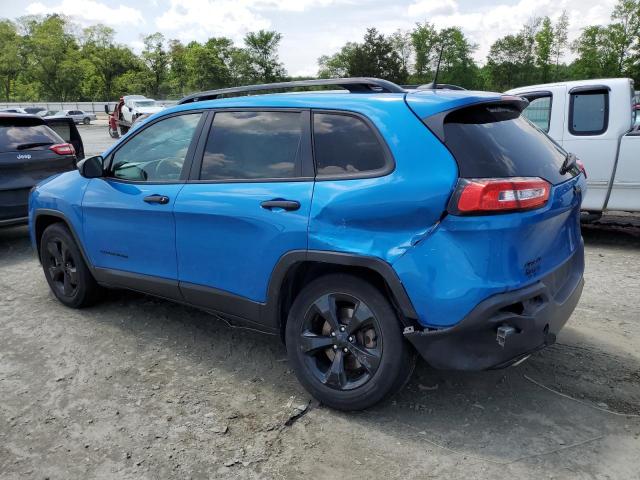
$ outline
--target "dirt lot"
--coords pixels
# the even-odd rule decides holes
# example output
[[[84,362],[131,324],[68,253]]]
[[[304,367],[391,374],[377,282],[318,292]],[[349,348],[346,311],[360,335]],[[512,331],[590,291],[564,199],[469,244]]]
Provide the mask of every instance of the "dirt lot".
[[[102,479],[211,478],[383,478],[510,479],[515,478],[640,479],[640,306],[640,227],[608,227],[585,228],[587,256],[586,286],[581,302],[556,346],[539,353],[520,366],[500,371],[465,373],[435,371],[420,362],[410,385],[392,401],[362,413],[344,414],[314,404],[297,383],[285,359],[285,350],[278,339],[231,328],[198,311],[129,292],[111,292],[102,304],[82,311],[67,310],[52,297],[29,244],[25,227],[0,230],[0,478]],[[95,126],[82,131],[83,135],[106,136],[106,127]]]

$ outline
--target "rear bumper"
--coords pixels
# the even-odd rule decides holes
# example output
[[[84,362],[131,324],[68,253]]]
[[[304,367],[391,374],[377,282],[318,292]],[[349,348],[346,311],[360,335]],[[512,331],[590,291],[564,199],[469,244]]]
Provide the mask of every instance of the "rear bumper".
[[[536,351],[554,343],[557,335],[570,317],[578,302],[583,289],[584,253],[581,244],[571,258],[555,270],[532,285],[518,290],[497,294],[481,302],[460,322],[452,327],[438,330],[409,332],[404,335],[428,363],[435,368],[462,370],[481,370],[506,367]],[[496,340],[499,327],[504,327],[508,334],[502,345]]]
[[[10,225],[16,223],[26,223],[25,221],[28,215],[28,200],[30,188],[18,188],[20,189],[6,190],[0,190],[0,226]]]

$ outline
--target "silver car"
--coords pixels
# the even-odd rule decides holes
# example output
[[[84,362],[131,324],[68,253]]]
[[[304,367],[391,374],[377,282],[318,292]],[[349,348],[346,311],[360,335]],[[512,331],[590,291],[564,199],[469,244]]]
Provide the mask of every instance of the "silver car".
[[[93,113],[86,112],[79,110],[62,110],[57,112],[52,116],[58,117],[62,116],[72,118],[76,124],[82,123],[88,126],[91,122],[96,120],[96,115]]]

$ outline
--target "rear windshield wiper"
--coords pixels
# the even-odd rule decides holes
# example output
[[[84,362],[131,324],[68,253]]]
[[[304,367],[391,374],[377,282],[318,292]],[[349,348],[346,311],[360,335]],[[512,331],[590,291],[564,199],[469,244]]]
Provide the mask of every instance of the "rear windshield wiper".
[[[576,163],[576,161],[577,157],[572,153],[567,153],[564,161],[560,169],[559,173],[562,175],[566,174]]]
[[[51,142],[34,142],[30,143],[27,143],[18,145],[15,150],[23,150],[37,147],[42,146],[52,145],[55,143]]]

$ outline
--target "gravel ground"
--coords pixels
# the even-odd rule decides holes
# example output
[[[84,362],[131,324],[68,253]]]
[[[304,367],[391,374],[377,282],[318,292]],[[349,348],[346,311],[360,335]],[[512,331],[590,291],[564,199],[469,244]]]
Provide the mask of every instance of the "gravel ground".
[[[580,304],[555,345],[535,355],[521,366],[499,371],[471,373],[436,371],[421,362],[410,385],[391,401],[361,413],[344,414],[314,403],[297,383],[285,359],[284,347],[277,338],[230,328],[202,312],[131,292],[112,291],[100,305],[77,312],[60,305],[49,291],[23,226],[0,231],[0,479],[96,479],[217,478],[258,479],[285,478],[441,478],[454,479],[485,478],[640,479],[640,308],[640,226],[586,226],[586,285]],[[106,137],[106,126],[80,127],[86,143],[92,135]]]

